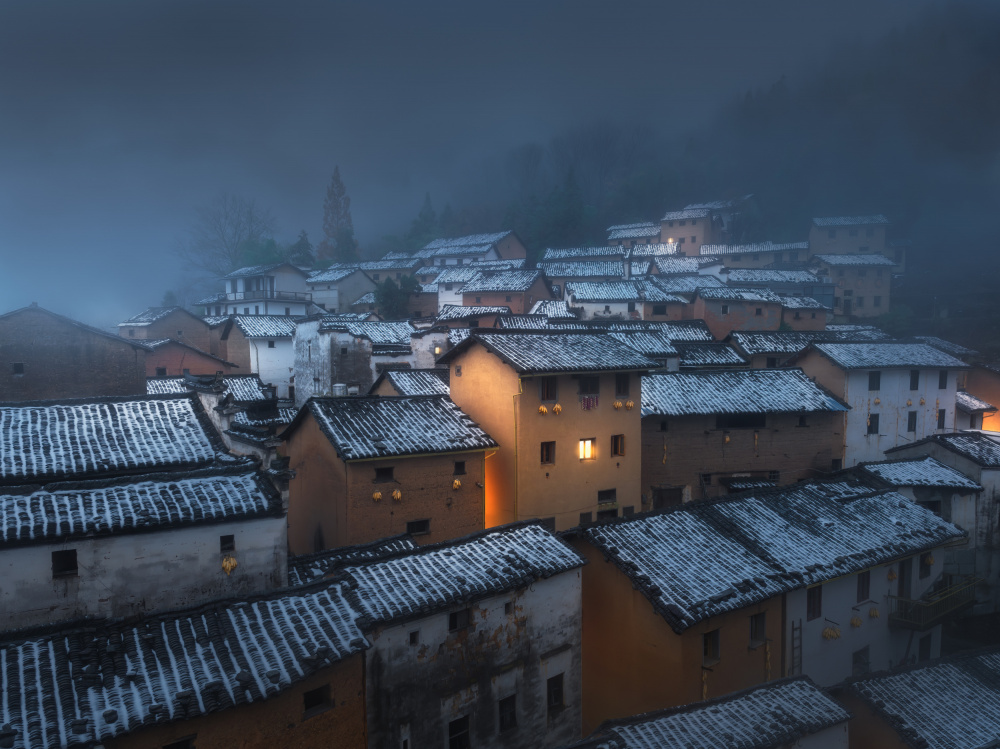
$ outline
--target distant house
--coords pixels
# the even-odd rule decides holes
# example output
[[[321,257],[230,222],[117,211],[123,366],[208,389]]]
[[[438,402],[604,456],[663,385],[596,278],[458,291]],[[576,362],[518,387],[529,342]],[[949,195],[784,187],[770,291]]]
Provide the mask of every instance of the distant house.
[[[843,427],[835,430],[843,441],[843,467],[850,467],[858,463],[882,460],[884,452],[892,448],[918,441],[929,435],[954,430],[957,376],[968,367],[962,362],[925,344],[889,342],[852,343],[814,343],[786,362],[786,366],[796,366],[851,407],[844,415]]]
[[[816,254],[811,260],[814,272],[822,278],[829,278],[834,285],[834,313],[847,318],[860,318],[880,316],[888,313],[890,308],[892,261],[880,254]]]
[[[809,242],[776,243],[768,240],[762,242],[734,244],[705,244],[699,249],[699,254],[704,257],[716,258],[722,261],[730,272],[734,269],[770,269],[775,266],[782,267],[799,266],[809,259]]]
[[[510,315],[512,310],[507,306],[457,305],[444,305],[434,323],[452,328],[459,327],[478,328],[493,328],[498,316]]]
[[[453,266],[437,267],[439,272],[433,282],[438,286],[438,312],[442,311],[449,306],[459,306],[463,305],[462,289],[468,283],[483,276],[484,272],[480,267],[461,266]]]
[[[508,306],[511,313],[520,314],[528,312],[537,300],[550,299],[552,295],[540,272],[536,270],[511,270],[478,277],[465,284],[462,288],[462,304],[468,306]]]
[[[313,272],[307,279],[306,285],[314,303],[331,314],[351,312],[351,306],[360,298],[375,289],[375,283],[357,266],[338,267]]]
[[[212,329],[213,354],[237,365],[243,373],[257,374],[263,382],[275,385],[279,398],[294,399],[294,356],[293,337],[296,325],[295,318],[282,315],[262,315],[234,315]]]
[[[226,361],[203,350],[169,338],[155,340],[146,340],[145,344],[150,350],[147,356],[145,370],[147,377],[174,377],[186,374],[201,375],[213,375],[218,372],[231,373],[239,367],[234,363]]]
[[[971,396],[982,402],[994,405],[1000,403],[1000,364],[993,362],[983,362],[972,365],[966,374],[964,381],[964,387]],[[1000,431],[1000,416],[995,412],[988,409],[977,409],[982,411],[981,428],[994,431]]]
[[[810,227],[809,242],[811,254],[883,254],[887,247],[886,232],[891,222],[882,214],[864,215],[813,218]]]
[[[145,393],[145,363],[149,350],[142,342],[126,339],[51,312],[34,305],[0,315],[0,402],[61,398],[90,398],[104,396],[141,395]]]
[[[781,328],[799,331],[803,330],[816,331],[822,331],[833,318],[833,310],[811,297],[794,297],[786,296],[781,298]]]
[[[642,307],[639,291],[634,282],[623,280],[603,282],[572,282],[565,285],[565,298],[570,307],[581,309],[580,318],[584,320],[617,318],[622,319],[641,319]]]
[[[209,327],[204,319],[196,316],[181,307],[152,307],[118,324],[119,336],[147,341],[171,339],[205,352],[210,352],[210,336]]]
[[[435,265],[460,265],[484,261],[511,260],[526,258],[526,249],[517,235],[511,230],[493,233],[468,235],[460,237],[435,239],[427,244],[419,254]]]
[[[486,527],[522,519],[544,518],[560,531],[593,516],[612,517],[633,512],[640,504],[639,406],[641,395],[640,373],[657,368],[659,364],[607,335],[578,332],[473,332],[438,360],[449,367],[451,399],[493,437],[502,449],[487,461]]]
[[[699,207],[667,212],[661,219],[659,236],[662,242],[676,244],[681,255],[693,255],[698,254],[701,245],[714,239],[717,233],[717,228],[712,225],[712,211],[705,207]]]
[[[306,283],[309,272],[290,263],[279,262],[241,268],[224,276],[225,290],[215,300],[209,299],[201,301],[207,315],[303,315],[312,313],[312,298]]]
[[[909,655],[912,638],[905,615],[940,576],[943,559],[941,546],[964,537],[964,532],[892,491],[876,494],[863,485],[807,484],[686,504],[664,511],[587,526],[569,535],[570,542],[589,561],[583,572],[584,733],[603,721],[717,697],[785,676],[804,674],[823,686],[837,683],[850,675],[899,663]],[[932,654],[940,651],[940,619],[925,630]]]
[[[679,370],[686,371],[712,369],[745,369],[748,363],[740,354],[727,344],[723,342],[682,341],[675,341],[673,346],[677,349],[679,356]]]
[[[691,317],[704,321],[717,339],[722,339],[735,330],[760,330],[777,331],[781,325],[782,315],[782,299],[772,292],[762,289],[743,289],[719,286],[696,288],[691,306]]]
[[[615,260],[597,261],[539,261],[538,267],[553,286],[553,292],[557,287],[560,293],[554,295],[560,298],[565,298],[565,290],[567,282],[594,282],[627,280],[631,277],[630,268],[632,263]]]
[[[851,330],[828,329],[821,331],[751,331],[735,330],[726,339],[734,349],[749,361],[751,368],[774,368],[779,366],[814,342],[863,341],[890,340],[889,335],[876,328],[852,326]]]
[[[405,276],[411,276],[420,263],[419,259],[406,256],[374,261],[365,261],[357,265],[376,286],[389,279],[397,283]]]
[[[659,223],[653,222],[638,222],[640,223],[621,224],[608,227],[607,231],[609,244],[618,244],[627,249],[635,245],[661,243],[661,227]]]
[[[642,473],[643,509],[659,509],[682,502],[746,490],[754,486],[787,484],[816,476],[830,469],[832,454],[831,434],[838,416],[848,408],[815,385],[799,370],[749,370],[735,371],[711,371],[648,375],[643,378],[642,423]]]
[[[284,433],[290,469],[296,474],[289,487],[289,548],[293,555],[362,543],[405,532],[427,544],[484,529],[485,453],[496,449],[498,444],[445,396],[311,398]]]

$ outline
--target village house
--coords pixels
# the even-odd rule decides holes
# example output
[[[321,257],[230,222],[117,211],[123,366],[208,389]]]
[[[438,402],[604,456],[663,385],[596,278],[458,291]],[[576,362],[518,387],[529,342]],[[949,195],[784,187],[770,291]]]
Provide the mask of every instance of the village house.
[[[864,676],[851,682],[837,692],[837,698],[852,714],[850,749],[911,749],[915,747],[958,749],[986,749],[997,745],[997,727],[1000,723],[1000,651],[990,650],[956,655],[931,663],[921,663],[897,670]]]
[[[469,235],[453,238],[439,238],[428,243],[421,252],[422,256],[431,260],[433,265],[461,265],[479,261],[513,260],[526,258],[526,249],[517,235],[511,230],[493,233]]]
[[[199,304],[205,307],[206,315],[282,315],[286,316],[311,314],[313,310],[312,298],[307,289],[308,271],[286,262],[243,267],[224,276],[225,290],[217,298],[202,300]]]
[[[648,713],[625,719],[607,721],[589,738],[566,749],[647,749],[672,746],[679,740],[692,749],[716,749],[720,747],[746,746],[750,749],[777,749],[782,746],[800,749],[849,749],[848,732],[851,714],[805,676],[778,680],[723,697],[676,708]]]
[[[542,261],[537,264],[538,268],[545,276],[552,288],[555,298],[566,298],[565,290],[567,282],[594,282],[627,280],[631,277],[630,272],[632,263],[615,260],[603,261]]]
[[[890,306],[891,273],[893,262],[881,254],[850,255],[846,254],[816,254],[811,260],[814,271],[818,276],[829,279],[834,286],[834,313],[847,318],[875,317],[889,313]]]
[[[119,336],[147,341],[172,339],[204,352],[210,351],[210,334],[209,327],[205,320],[196,316],[179,306],[171,307],[152,307],[118,324]]]
[[[742,369],[747,368],[748,362],[725,342],[676,341],[672,343],[679,353],[679,371],[685,371],[711,369]]]
[[[559,261],[570,262],[593,261],[624,261],[629,252],[622,245],[608,245],[597,247],[549,248],[544,251],[539,262],[552,262]]]
[[[372,396],[349,398],[310,398],[283,435],[290,470],[296,474],[289,487],[289,548],[293,555],[362,543],[405,532],[427,544],[484,529],[485,475],[486,453],[498,447],[495,441],[444,395],[383,398]]]
[[[359,262],[358,266],[374,285],[382,284],[387,280],[392,280],[397,284],[405,276],[411,276],[420,263],[419,259],[408,257],[399,257],[392,259],[385,259],[374,261]]]
[[[567,536],[589,563],[583,573],[583,733],[589,733],[602,721],[717,697],[788,675],[806,674],[820,685],[835,684],[863,667],[880,668],[906,660],[912,652],[910,630],[895,628],[894,609],[886,603],[889,593],[909,600],[920,597],[941,574],[941,546],[964,536],[962,531],[900,495],[842,484],[803,484],[682,505],[664,511],[587,526]],[[929,631],[934,655],[940,647],[940,623]]]
[[[481,275],[465,284],[462,289],[462,304],[466,306],[508,306],[511,313],[520,314],[528,312],[537,300],[553,298],[540,270],[511,270],[491,274],[487,276]]]
[[[496,272],[510,270],[520,270],[525,269],[526,261],[526,257],[514,257],[505,259],[486,259],[482,260],[474,259],[469,263],[470,266],[479,270],[484,273]]]
[[[334,579],[341,570],[349,565],[361,563],[393,555],[397,552],[416,549],[417,545],[412,536],[405,533],[377,540],[370,543],[324,550],[296,556],[288,557],[288,586],[302,586],[327,578]]]
[[[642,475],[643,509],[661,509],[673,504],[745,490],[750,485],[788,485],[830,470],[832,447],[830,436],[847,407],[822,390],[798,369],[730,371],[720,370],[647,375],[643,378],[642,411]]]
[[[360,297],[350,305],[351,312],[357,314],[363,314],[367,313],[374,316],[377,320],[377,306],[374,292],[369,292]]]
[[[510,315],[512,310],[507,306],[455,305],[444,305],[434,323],[452,328],[459,327],[474,328],[493,328],[498,316]]]
[[[170,749],[227,749],[238,746],[256,749],[286,746],[318,748],[336,745],[358,747],[366,745],[364,651],[369,645],[358,625],[358,614],[345,583],[327,583],[250,599],[220,602],[144,619],[76,623],[60,629],[13,633],[0,643],[0,661],[6,665],[0,685],[0,703],[5,706],[0,746],[22,749],[41,747],[132,749],[161,746]]]
[[[690,299],[699,288],[724,288],[725,284],[714,275],[704,274],[690,274],[684,275],[655,276],[653,282],[665,293],[680,295]]]
[[[287,315],[234,315],[212,328],[212,354],[238,366],[242,373],[257,374],[263,382],[276,386],[278,398],[294,400],[294,351],[293,338],[296,328],[296,319]]]
[[[711,211],[707,208],[691,208],[678,211],[667,212],[660,221],[660,237],[663,242],[677,245],[679,254],[684,255],[697,255],[702,245],[715,238],[716,233],[713,229]]]
[[[918,441],[929,435],[955,429],[956,377],[968,367],[962,362],[925,344],[889,342],[850,343],[814,343],[787,361],[785,365],[799,367],[822,386],[851,407],[843,416],[842,428],[835,429],[840,447],[834,446],[834,467],[839,456],[844,467],[881,460],[885,451],[898,446]]]
[[[813,218],[810,226],[809,239],[810,252],[814,255],[831,254],[883,254],[887,248],[886,233],[890,222],[883,214],[869,215]]]
[[[833,320],[833,311],[816,300],[810,297],[794,297],[784,296],[780,298],[782,307],[780,328],[798,331],[804,330],[815,331],[825,330],[827,324]]]
[[[602,518],[631,513],[639,507],[641,374],[659,365],[607,335],[574,332],[490,333],[474,332],[438,360],[449,367],[451,398],[495,439],[502,449],[486,461],[486,527],[524,519],[543,518],[560,531],[595,516]]]
[[[627,249],[636,245],[652,244],[661,242],[661,227],[659,223],[653,222],[641,222],[639,223],[621,224],[608,227],[607,231],[609,244],[617,244]]]
[[[544,315],[548,320],[559,321],[572,321],[578,319],[565,300],[538,300],[531,308],[528,314],[535,315]]]
[[[956,392],[956,429],[963,429],[980,430],[984,429],[984,421],[988,418],[992,418],[997,411],[997,407],[970,394],[962,389]]]
[[[734,287],[767,289],[783,297],[800,297],[811,298],[830,308],[834,306],[834,285],[829,278],[822,279],[807,270],[756,269],[752,268],[723,268],[719,275],[722,280]]]
[[[964,380],[964,387],[970,395],[982,402],[989,404],[995,404],[1000,403],[1000,364],[992,362],[981,362],[972,365],[966,373]],[[995,410],[983,409],[980,428],[993,431],[1000,431],[1000,418]]]
[[[690,307],[690,313],[693,319],[704,320],[714,337],[721,340],[734,330],[764,330],[775,331],[780,328],[782,316],[782,299],[772,292],[765,290],[743,289],[720,286],[721,287],[700,287],[695,290],[694,297]]]
[[[547,316],[541,315],[536,315],[527,314],[523,315],[501,315],[496,318],[493,327],[502,330],[546,330],[550,328]]]
[[[0,452],[7,457],[0,466],[0,568],[6,582],[0,593],[0,630],[84,617],[128,616],[186,606],[222,596],[251,594],[283,585],[286,542],[284,511],[277,491],[255,471],[254,463],[230,456],[194,395],[38,402],[0,407]],[[175,581],[163,587],[164,576]]]
[[[45,399],[140,395],[145,394],[145,362],[150,350],[140,341],[126,339],[62,316],[34,304],[0,315],[0,402],[24,401]]]
[[[213,375],[219,372],[229,374],[238,369],[238,365],[177,340],[167,338],[155,340],[144,340],[149,352],[146,357],[145,372],[147,377],[178,377],[185,374],[202,375]]]
[[[766,269],[801,266],[809,259],[809,242],[776,243],[766,239],[762,242],[733,244],[706,244],[700,247],[698,255],[720,259],[730,271],[734,269]]]
[[[437,312],[442,312],[446,306],[463,306],[462,288],[468,283],[483,276],[484,272],[481,268],[462,265],[464,266],[455,266],[437,267],[438,273],[433,282],[438,286]]]
[[[390,370],[383,372],[371,387],[369,394],[385,397],[391,397],[421,395],[449,395],[449,370],[437,368],[421,370]]]
[[[442,746],[523,749],[560,746],[579,737],[581,720],[581,557],[556,536],[537,524],[516,524],[350,566],[342,573],[351,585],[371,647],[365,658],[368,747]]]
[[[725,339],[739,354],[748,360],[752,369],[780,367],[790,358],[804,349],[814,342],[861,341],[889,340],[889,335],[875,328],[866,328],[846,331],[831,329],[818,331],[734,331]]]
[[[658,369],[665,371],[679,371],[680,353],[671,339],[669,333],[661,330],[650,329],[648,330],[632,330],[608,333],[615,339],[646,357],[655,361],[659,364]]]
[[[673,255],[655,257],[651,270],[652,275],[666,276],[712,275],[721,281],[721,274],[725,269],[721,259],[708,256],[694,256],[690,257]]]
[[[580,310],[579,319],[584,320],[617,318],[622,319],[640,319],[642,314],[639,290],[633,282],[623,280],[611,282],[569,282],[565,288],[565,298],[570,307]],[[666,304],[664,304],[664,315],[666,312]],[[683,299],[677,298],[683,303]]]
[[[360,298],[375,289],[375,283],[357,265],[337,266],[314,272],[307,278],[306,285],[314,303],[330,314],[351,312],[351,306]]]

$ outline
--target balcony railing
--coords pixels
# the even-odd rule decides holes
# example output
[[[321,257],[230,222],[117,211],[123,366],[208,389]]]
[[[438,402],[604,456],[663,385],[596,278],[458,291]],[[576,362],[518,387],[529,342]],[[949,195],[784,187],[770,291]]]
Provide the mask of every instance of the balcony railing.
[[[271,300],[308,302],[312,300],[312,293],[269,290],[250,290],[239,292],[228,292],[225,296],[228,301]]]
[[[950,616],[972,605],[975,601],[975,587],[983,580],[968,575],[944,587],[933,590],[920,599],[915,600],[896,596],[889,596],[889,623],[898,627],[922,631],[930,628],[942,622]]]

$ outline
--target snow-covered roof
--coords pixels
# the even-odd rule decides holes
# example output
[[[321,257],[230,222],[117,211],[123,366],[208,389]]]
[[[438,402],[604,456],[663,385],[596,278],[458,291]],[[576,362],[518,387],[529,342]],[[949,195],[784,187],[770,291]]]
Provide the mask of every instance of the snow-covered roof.
[[[225,450],[195,397],[189,396],[151,396],[0,405],[0,484],[18,484],[78,477],[144,472],[184,466],[192,468],[212,463]]]
[[[244,427],[263,427],[289,424],[297,414],[297,409],[293,407],[279,407],[275,411],[267,412],[240,411],[234,414],[230,425],[235,428]]]
[[[704,321],[700,320],[671,321],[623,320],[566,321],[550,319],[549,327],[553,330],[580,330],[592,332],[610,332],[655,331],[662,334],[668,341],[695,341],[714,342],[715,340]]]
[[[264,385],[257,374],[249,375],[224,375],[220,380],[214,376],[206,376],[190,375],[178,377],[147,377],[146,388],[148,395],[180,393],[195,391],[205,391],[218,392],[220,396],[231,395],[233,400],[238,403],[245,403],[272,400],[264,390]]]
[[[379,380],[372,385],[373,392],[381,380],[389,381],[400,396],[436,395],[449,395],[449,369],[432,369],[430,370],[389,370],[380,375]]]
[[[485,275],[481,275],[468,282],[462,289],[463,294],[482,292],[524,292],[530,289],[535,282],[541,278],[541,273],[537,270],[509,270]]]
[[[544,330],[549,328],[547,316],[536,314],[511,314],[509,315],[501,315],[496,318],[494,326],[499,329],[538,330]]]
[[[850,341],[883,340],[889,338],[887,334],[874,328],[866,330],[852,331],[842,331],[829,329],[821,331],[733,331],[730,335],[731,340],[748,356],[771,353],[781,353],[792,354],[797,353],[816,341]]]
[[[665,373],[650,374],[643,377],[642,388],[642,416],[667,415],[671,416],[746,413],[797,413],[843,411],[849,410],[825,393],[799,369],[743,369],[739,370]]]
[[[378,540],[367,544],[335,548],[309,554],[290,557],[288,561],[288,585],[299,586],[316,581],[345,566],[387,556],[417,548],[417,545],[407,533]]]
[[[438,321],[461,320],[491,315],[508,315],[512,312],[508,306],[494,306],[456,305],[446,304],[436,318]]]
[[[780,299],[783,308],[788,309],[826,310],[831,309],[817,300],[811,297],[799,296],[787,296]]]
[[[608,335],[645,356],[656,359],[668,357],[678,357],[679,353],[666,334],[656,330],[639,330],[635,331],[612,332]]]
[[[297,318],[288,316],[268,315],[236,315],[232,319],[246,337],[264,337],[269,338],[290,337],[294,335]]]
[[[226,602],[129,624],[109,621],[78,626],[43,635],[0,642],[0,663],[4,664],[0,693],[5,732],[10,731],[14,749],[38,747],[89,748],[142,728],[183,720],[241,705],[259,703],[333,664],[368,647],[345,584],[333,583],[306,591],[284,592],[270,597],[240,602]]]
[[[642,223],[616,225],[607,228],[608,240],[612,241],[620,239],[641,238],[659,236],[660,232],[660,223],[644,222]]]
[[[368,292],[360,297],[352,303],[352,306],[359,305],[374,305],[376,301],[374,292]]]
[[[537,266],[548,278],[579,278],[590,277],[623,278],[623,262],[618,260],[604,260],[602,261],[540,261]]]
[[[748,363],[738,353],[725,343],[705,342],[675,342],[675,346],[680,354],[680,367],[729,367],[734,366],[741,367]]]
[[[343,461],[419,454],[482,450],[495,447],[497,443],[449,399],[443,396],[407,396],[388,398],[369,396],[349,398],[311,398],[283,435],[287,437],[295,430],[305,414],[311,414]]]
[[[576,302],[621,302],[638,301],[640,297],[639,292],[634,282],[622,280],[623,281],[593,282],[572,282],[566,283],[566,295]]]
[[[834,267],[842,267],[893,266],[897,263],[881,254],[874,253],[864,253],[860,254],[818,254],[813,256],[812,261],[816,261]]]
[[[884,453],[889,454],[902,449],[929,443],[938,445],[965,457],[983,468],[994,469],[1000,468],[1000,441],[984,434],[976,431],[967,431],[955,433],[933,435],[924,439],[898,447],[887,449]]]
[[[471,332],[470,328],[453,328],[448,330],[448,338],[450,346],[453,348],[463,341],[468,338]]]
[[[804,676],[775,681],[724,697],[676,708],[649,713],[623,720],[612,720],[603,724],[594,738],[616,742],[608,745],[608,749],[661,749],[665,747],[683,747],[687,749],[717,749],[721,747],[745,749],[776,749],[799,745],[799,741],[810,735],[847,722],[852,715]]]
[[[483,275],[485,270],[471,266],[439,266],[439,273],[435,279],[435,283],[439,285],[447,283],[466,283]]]
[[[662,275],[686,275],[697,274],[702,268],[722,263],[718,258],[709,256],[704,257],[659,256],[654,259],[658,272]]]
[[[319,328],[320,332],[345,332],[356,338],[365,338],[375,344],[390,344],[409,345],[411,337],[416,330],[408,321],[363,321],[335,318],[323,318]]]
[[[860,464],[860,469],[872,474],[896,487],[912,487],[921,486],[975,490],[982,490],[981,486],[960,472],[939,462],[930,456],[911,460],[885,461]]]
[[[912,368],[967,368],[966,364],[960,360],[922,343],[884,342],[816,342],[811,346],[843,369]]]
[[[524,268],[526,262],[524,258],[512,258],[510,259],[503,259],[487,260],[475,259],[471,261],[471,267],[484,271],[518,270]]]
[[[568,248],[546,248],[541,261],[576,260],[591,258],[599,259],[606,258],[615,258],[622,259],[628,251],[620,245],[610,245],[612,246]]]
[[[992,412],[997,411],[997,407],[972,395],[964,390],[961,390],[956,392],[956,405],[959,409],[969,413],[973,413],[987,411]]]
[[[732,244],[702,244],[699,249],[699,254],[705,256],[718,256],[740,254],[755,254],[767,252],[780,252],[786,249],[800,249],[797,242],[792,245],[780,244],[768,241],[754,243]]]
[[[989,749],[997,746],[1000,722],[1000,650],[992,650],[960,655],[932,662],[858,678],[846,686],[849,692],[865,701],[875,714],[881,716],[896,732],[901,742],[910,747],[924,749]]]
[[[812,219],[814,225],[818,227],[855,226],[868,225],[887,225],[890,223],[887,217],[882,214],[875,214],[873,215],[865,215],[830,217],[818,217]]]
[[[535,582],[582,566],[586,561],[559,538],[536,522],[527,522],[498,527],[460,539],[421,547],[417,550],[402,552],[395,556],[348,568],[344,572],[353,584],[352,593],[357,597],[359,609],[372,624],[379,624],[428,614],[472,599],[527,587]]]
[[[147,377],[146,386],[147,395],[172,394],[183,394],[189,392],[189,390],[185,383],[185,377]]]
[[[698,296],[704,300],[721,301],[740,301],[762,303],[781,303],[781,297],[767,289],[741,288],[721,286],[717,287],[702,287],[697,290]]]
[[[661,220],[662,221],[687,220],[692,219],[703,218],[710,215],[710,210],[707,208],[690,208],[674,211],[670,211],[665,213]]]
[[[156,474],[115,480],[77,483],[61,489],[59,484],[51,484],[42,489],[35,487],[16,487],[0,490],[0,548],[25,543],[51,542],[72,537],[142,532],[192,524],[239,520],[282,512],[280,496],[253,468],[242,467],[237,474],[232,470],[206,469],[183,474]]]
[[[914,336],[916,340],[926,344],[959,358],[966,356],[971,356],[978,355],[978,351],[966,347],[934,336]]]
[[[672,275],[667,277],[655,276],[651,280],[667,293],[693,293],[696,289],[713,288],[720,288],[726,285],[713,275],[703,275],[693,274],[691,275]]]
[[[538,300],[530,309],[529,314],[536,315],[543,315],[550,319],[576,319],[576,317],[571,311],[568,304],[565,300]]]
[[[639,294],[641,300],[647,302],[657,302],[687,304],[688,300],[683,296],[665,291],[659,283],[652,277],[636,279],[632,282],[635,286]]]
[[[510,230],[500,232],[475,234],[452,238],[440,238],[433,240],[425,245],[424,249],[437,249],[484,245],[488,247],[497,243],[512,233]]]
[[[449,361],[459,352],[477,342],[521,374],[656,369],[659,365],[608,335],[585,333],[565,333],[552,331],[532,333],[474,333],[460,345],[443,355],[439,361]]]
[[[820,283],[819,278],[811,272],[802,270],[784,270],[731,268],[726,271],[729,284],[754,283],[778,283],[801,284],[809,283],[816,284]]]
[[[307,280],[307,284],[325,283],[336,283],[348,277],[361,269],[357,266],[351,267],[334,267],[323,270],[316,271],[309,276]]]
[[[742,203],[752,198],[754,194],[747,194],[736,198],[688,204],[684,209],[702,209],[723,210],[736,208]]]
[[[169,306],[167,307],[151,307],[142,312],[127,319],[119,324],[119,326],[138,327],[144,327],[168,316],[178,310],[185,312],[180,306]]]
[[[305,271],[290,263],[284,262],[275,262],[277,263],[263,264],[243,267],[233,271],[223,276],[222,279],[233,279],[263,275],[282,267],[286,266],[305,275],[309,274]]]
[[[630,250],[630,256],[633,260],[643,258],[654,259],[658,257],[663,257],[676,255],[679,251],[679,247],[677,243],[653,243],[634,246]]]
[[[799,588],[855,573],[964,537],[965,532],[895,492],[874,493],[858,481],[821,484],[803,483],[777,489],[685,504],[663,512],[625,518],[582,529],[581,533],[618,566],[677,633],[710,617],[744,607]]]

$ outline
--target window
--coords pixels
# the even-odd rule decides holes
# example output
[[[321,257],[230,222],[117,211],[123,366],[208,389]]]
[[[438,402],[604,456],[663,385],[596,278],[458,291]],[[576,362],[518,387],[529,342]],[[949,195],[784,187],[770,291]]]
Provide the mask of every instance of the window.
[[[600,385],[599,377],[595,376],[579,376],[579,394],[582,396],[594,396],[599,395]]]
[[[195,749],[194,741],[197,735],[196,734],[183,738],[162,746],[162,749]]]
[[[918,661],[923,661],[930,660],[932,656],[932,634],[928,634],[921,637],[918,644]]]
[[[268,348],[272,349],[275,348],[275,341],[273,340],[269,340],[268,343]]]
[[[545,401],[553,401],[557,400],[557,377],[553,376],[540,377],[539,386],[540,400]]]
[[[685,242],[685,237],[680,237],[678,240],[678,244],[684,244]]]
[[[873,299],[873,306],[877,308],[881,307],[882,300],[882,296],[874,296]]]
[[[615,378],[615,394],[619,397],[625,397],[629,395],[630,389],[630,376],[626,373],[618,373]]]
[[[919,384],[920,374],[919,370],[910,370],[910,379],[909,388],[911,391],[919,389]]]
[[[611,453],[612,457],[621,456],[625,455],[625,434],[611,435]]]
[[[667,311],[666,305],[653,305],[652,311],[654,315],[666,315]]]
[[[227,553],[236,551],[235,537],[234,535],[220,535],[220,553]]]
[[[454,461],[454,475],[466,475],[466,461]]]
[[[286,316],[290,316],[290,307],[285,307],[285,314]]]
[[[512,298],[511,295],[506,295],[505,297],[505,301],[507,302],[511,302]]]
[[[608,489],[604,490],[599,490],[597,494],[597,500],[599,504],[607,504],[616,502],[616,489]]]
[[[475,328],[479,327],[479,322],[477,318],[473,318],[475,319],[469,319],[468,323],[468,327],[471,328]]]
[[[724,315],[728,315],[729,313],[729,305],[725,304],[721,305],[721,314]]]
[[[563,680],[563,674],[558,674],[547,679],[547,704],[548,714],[551,715],[564,707]]]
[[[703,666],[711,666],[720,661],[719,630],[717,629],[703,634]]]
[[[383,467],[375,468],[375,476],[374,480],[376,483],[385,482],[390,482],[394,481],[394,468],[390,466],[391,467]]]
[[[448,292],[449,291],[453,290],[453,286],[455,286],[451,283],[447,283],[446,285],[445,283],[445,288]]]
[[[129,337],[134,337],[135,333],[134,329],[132,329],[130,328],[128,332],[129,333]]]
[[[602,510],[597,511],[596,516],[597,521],[601,522],[617,518],[617,509],[613,508],[612,509]]]
[[[54,551],[51,553],[52,567],[52,578],[69,577],[78,575],[77,553],[76,549],[65,550]]]
[[[343,357],[343,355],[347,355],[348,351],[347,347],[341,347],[340,349],[340,353]]]
[[[881,373],[878,371],[871,371],[868,376],[869,378],[869,385],[868,387],[869,391],[876,391],[880,390],[880,377]]]
[[[852,653],[852,676],[859,676],[869,673],[870,669],[869,647],[867,646]]]
[[[879,435],[879,414],[869,414],[867,426],[867,435]]]
[[[919,570],[918,575],[919,579],[924,579],[930,576],[933,564],[933,558],[932,554],[928,552],[920,555],[919,560]]]
[[[470,609],[466,608],[461,610],[449,613],[449,631],[456,631],[464,629],[468,627],[470,622]]]
[[[455,367],[455,371],[454,373],[456,377],[461,377],[462,375],[462,366],[460,365],[456,365]]]
[[[412,646],[418,645],[420,639],[419,634],[419,630],[409,632],[409,644]]]
[[[867,570],[857,575],[857,591],[856,602],[861,603],[870,600],[870,571]]]
[[[797,427],[808,427],[807,415],[798,415],[798,422]]]
[[[700,475],[701,483],[705,486],[710,486],[712,483],[712,473],[702,473]]]
[[[855,307],[858,308],[863,308],[864,306],[864,297],[859,296],[855,298]]]
[[[766,415],[755,413],[738,413],[736,414],[718,414],[716,417],[716,429],[755,429],[764,428],[766,423]]]
[[[780,471],[776,470],[769,470],[768,473],[768,480],[772,482],[779,483],[780,481]]]
[[[502,733],[517,727],[516,715],[516,695],[512,695],[500,700],[498,704],[499,712],[499,731]]]
[[[586,438],[579,441],[579,456],[580,460],[591,460],[596,458],[595,442],[595,438]]]
[[[582,512],[579,517],[580,525],[585,525],[591,523],[593,519],[593,512]]]
[[[750,616],[750,647],[756,647],[763,644],[767,640],[766,628],[766,612],[761,612]]]
[[[634,506],[626,506],[622,508],[622,517],[629,517],[634,515]]]
[[[939,372],[939,380],[938,389],[946,389],[948,386],[948,372],[945,370]]]
[[[686,220],[679,220],[678,225],[679,226],[685,226],[686,224]]]
[[[907,432],[916,432],[917,422],[917,411],[909,411],[907,415]]]
[[[430,519],[423,519],[414,521],[407,522],[406,528],[406,532],[411,535],[426,535],[430,533]]]
[[[692,244],[693,243],[696,243],[696,236],[691,236],[690,240]]]
[[[660,425],[660,431],[663,432],[667,432],[668,430],[668,421],[666,420],[661,420]]]
[[[156,376],[161,377],[168,375],[167,374],[167,368],[165,367],[156,367]]]
[[[481,304],[481,297],[479,296],[478,295],[475,299],[476,304]]]
[[[471,745],[470,737],[469,716],[464,716],[456,720],[449,722],[448,729],[448,749],[470,749]]]
[[[946,409],[939,409],[937,416],[937,429],[944,429],[945,427]]]
[[[766,368],[777,368],[778,364],[778,357],[766,357]]]
[[[813,620],[822,616],[822,586],[818,585],[807,589],[807,620]]]
[[[25,372],[25,367],[24,363],[20,362],[15,362],[11,364],[12,368],[12,375],[23,375]]]
[[[762,316],[763,313],[762,308],[758,307],[756,308],[755,309],[755,316]]]
[[[255,315],[259,315],[260,314],[259,309],[259,305],[255,305],[254,309],[254,313]]]
[[[546,442],[542,442],[540,446],[540,462],[543,464],[554,464],[555,460],[555,448],[556,444],[553,440]]]
[[[831,471],[837,471],[842,470],[842,458],[835,458],[831,460]]]
[[[325,711],[333,706],[331,695],[330,685],[327,684],[317,688],[303,692],[304,719],[314,716]]]
[[[508,601],[504,605],[504,614],[510,616],[513,612],[513,602]]]
[[[244,309],[244,313],[245,315],[249,315],[249,307],[245,307]]]

